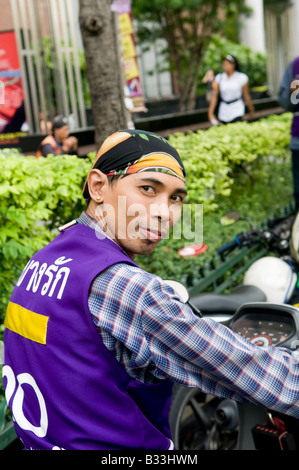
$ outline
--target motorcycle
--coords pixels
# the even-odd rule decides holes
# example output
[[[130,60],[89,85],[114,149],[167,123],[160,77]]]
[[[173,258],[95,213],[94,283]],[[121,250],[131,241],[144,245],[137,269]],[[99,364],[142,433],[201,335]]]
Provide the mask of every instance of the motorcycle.
[[[299,307],[283,304],[260,303],[244,304],[236,313],[227,325],[233,331],[244,337],[253,343],[263,346],[273,345],[285,348],[295,350],[299,347]],[[295,450],[299,448],[299,420],[289,416],[252,405],[242,403],[238,403],[239,425],[238,449],[243,450]]]
[[[173,439],[176,449],[181,450],[299,450],[299,421],[294,418],[247,403],[240,403],[230,399],[223,399],[213,396],[209,396],[194,388],[187,388],[176,384],[170,412],[170,423]],[[291,305],[266,302],[253,302],[243,304],[230,319],[223,322],[228,328],[261,347],[271,345],[295,350],[299,347],[299,308]],[[177,282],[167,281],[181,297],[192,309],[192,304],[189,300],[187,290]]]
[[[293,302],[294,298],[290,299],[290,294],[294,295],[294,290],[299,262],[299,216],[294,219],[293,215],[279,218],[269,222],[266,228],[257,228],[247,219],[242,218],[236,211],[230,211],[220,219],[235,223],[240,220],[246,220],[250,226],[249,230],[236,234],[233,240],[216,250],[217,254],[223,261],[228,254],[239,248],[248,247],[258,243],[265,246],[269,255],[257,260],[248,270],[244,277],[242,284],[225,294],[219,294],[211,292],[205,292],[192,296],[192,304],[203,313],[213,315],[213,318],[223,321],[231,317],[242,304],[255,301]],[[280,290],[288,292],[283,298],[278,296],[277,287],[273,288],[273,277],[279,271],[280,276],[284,272],[285,281],[288,285],[288,289],[284,284]],[[268,286],[262,278],[265,272],[272,273],[272,278],[267,275]]]
[[[216,320],[223,323],[235,331],[239,324],[236,319],[245,317],[248,313],[247,306],[251,306],[256,324],[257,322],[256,309],[267,318],[278,317],[283,311],[287,322],[297,326],[298,309],[292,305],[297,301],[296,285],[297,279],[296,267],[299,261],[299,217],[290,216],[275,221],[264,229],[257,229],[251,224],[251,229],[235,236],[233,241],[225,245],[218,250],[219,257],[241,246],[248,246],[259,241],[266,244],[276,256],[267,256],[255,262],[245,274],[243,284],[228,294],[202,293],[189,299],[188,291],[182,293],[183,287],[178,287],[178,283],[171,282],[173,289],[179,289],[180,294],[184,301],[189,303],[195,314],[202,316],[211,316]],[[180,450],[212,450],[256,448],[247,426],[251,422],[257,423],[265,422],[265,411],[255,406],[238,404],[234,401],[207,395],[198,389],[184,387],[175,383],[169,417],[173,440],[176,448]],[[269,337],[272,344],[280,344],[273,336],[273,330],[261,338],[255,331],[251,337],[256,341],[260,341],[263,346]],[[235,222],[240,219],[239,214],[231,212],[224,217],[233,217]],[[285,281],[276,286],[273,281],[277,273],[276,279]],[[287,417],[288,426],[293,426],[293,421]],[[299,330],[295,327],[293,337]],[[267,322],[269,329],[271,321]]]

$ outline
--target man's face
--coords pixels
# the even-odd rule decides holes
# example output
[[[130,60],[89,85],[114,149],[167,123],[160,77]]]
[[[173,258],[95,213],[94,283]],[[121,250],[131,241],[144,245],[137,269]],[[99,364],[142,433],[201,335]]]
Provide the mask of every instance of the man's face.
[[[67,125],[65,125],[59,128],[54,129],[54,134],[57,139],[59,142],[63,142],[69,135],[69,126]]]
[[[176,177],[158,172],[144,172],[130,175],[118,179],[112,184],[107,183],[102,188],[102,203],[98,205],[95,211],[96,219],[100,220],[102,225],[106,230],[107,235],[111,237],[127,252],[132,255],[152,253],[159,242],[167,235],[170,228],[177,222],[181,215],[183,201],[186,196],[185,183]]]

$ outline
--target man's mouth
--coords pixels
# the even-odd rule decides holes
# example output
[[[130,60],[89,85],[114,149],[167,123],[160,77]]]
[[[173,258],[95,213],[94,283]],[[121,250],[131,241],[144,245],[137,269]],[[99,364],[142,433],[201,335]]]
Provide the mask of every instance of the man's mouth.
[[[166,232],[157,230],[149,229],[150,228],[139,227],[139,233],[141,234],[141,238],[143,238],[154,242],[158,242],[159,241],[166,236]]]

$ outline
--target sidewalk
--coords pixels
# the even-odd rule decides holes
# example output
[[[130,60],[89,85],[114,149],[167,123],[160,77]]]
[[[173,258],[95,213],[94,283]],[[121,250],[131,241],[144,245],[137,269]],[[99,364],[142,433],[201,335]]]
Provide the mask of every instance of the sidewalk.
[[[166,138],[170,135],[177,132],[181,132],[186,133],[190,131],[194,132],[201,129],[203,130],[207,129],[211,127],[211,123],[207,121],[208,122],[202,122],[174,128],[159,130],[161,131],[156,131],[156,133]],[[256,120],[274,114],[280,114],[286,111],[282,107],[278,107],[276,108],[272,108],[267,110],[257,111],[255,112]],[[88,145],[79,147],[79,155],[84,155],[90,152],[97,151],[95,144]],[[245,115],[245,120],[248,120],[248,115]]]
[[[167,137],[171,134],[175,133],[176,132],[181,132],[185,133],[189,131],[196,131],[202,129],[204,130],[209,128],[212,126],[210,122],[206,121],[208,122],[203,122],[186,126],[175,128],[162,130],[158,132],[157,133],[165,137]],[[275,108],[272,108],[267,110],[257,111],[255,113],[255,120],[275,114],[280,114],[286,111],[283,108],[279,107]],[[248,120],[249,116],[250,115],[246,114],[244,120]]]

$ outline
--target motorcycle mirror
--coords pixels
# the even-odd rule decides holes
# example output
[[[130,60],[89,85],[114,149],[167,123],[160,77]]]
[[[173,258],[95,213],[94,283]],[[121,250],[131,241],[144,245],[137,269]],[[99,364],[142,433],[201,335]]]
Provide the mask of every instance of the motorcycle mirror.
[[[179,295],[184,303],[187,303],[189,299],[189,294],[185,286],[178,282],[173,280],[166,280],[165,282],[173,288],[175,292]]]
[[[254,229],[254,225],[253,224],[249,219],[242,217],[241,216],[238,211],[233,210],[228,212],[221,217],[220,222],[222,226],[227,226],[231,225],[240,220],[241,220],[245,221],[250,225],[251,229]]]
[[[220,222],[222,226],[226,226],[234,224],[236,222],[241,219],[240,214],[236,211],[229,211],[221,217]]]
[[[189,305],[195,314],[199,316],[200,317],[202,317],[202,314],[200,310],[194,305],[189,301],[189,294],[185,286],[178,282],[173,280],[165,280],[166,283],[173,288],[175,292],[179,295],[184,303]]]

